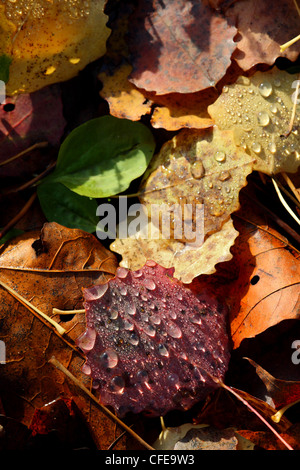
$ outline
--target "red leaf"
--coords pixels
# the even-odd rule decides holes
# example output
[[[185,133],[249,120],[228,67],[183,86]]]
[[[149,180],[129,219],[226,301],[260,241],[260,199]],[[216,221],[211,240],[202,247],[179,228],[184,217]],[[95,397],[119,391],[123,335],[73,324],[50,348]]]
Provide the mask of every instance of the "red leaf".
[[[231,62],[231,56],[236,47],[233,38],[238,30],[221,14],[210,8],[204,0],[169,0],[168,2],[141,0],[133,15],[131,22],[130,46],[133,69],[131,80],[134,85],[148,91],[154,91],[158,94],[179,93],[192,93],[215,85],[225,74]]]
[[[196,402],[203,399],[218,386],[212,377],[219,379],[223,378],[228,366],[229,356],[228,339],[226,331],[226,307],[205,293],[195,294],[173,277],[173,269],[166,269],[149,260],[142,269],[134,272],[129,271],[124,268],[118,268],[116,277],[105,284],[84,290],[87,327],[85,332],[78,340],[78,345],[86,354],[87,360],[83,370],[92,376],[96,385],[100,387],[100,400],[103,404],[112,406],[121,417],[128,411],[137,412],[146,411],[152,415],[162,415],[172,409],[188,409]]]

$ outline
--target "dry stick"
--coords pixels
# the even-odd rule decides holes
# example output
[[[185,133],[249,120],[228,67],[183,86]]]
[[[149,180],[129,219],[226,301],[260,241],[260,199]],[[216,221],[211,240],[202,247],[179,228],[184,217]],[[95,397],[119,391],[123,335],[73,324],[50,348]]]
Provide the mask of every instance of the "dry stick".
[[[10,293],[22,303],[26,305],[29,309],[34,310],[34,311],[37,315],[41,317],[54,326],[57,331],[61,336],[65,334],[66,330],[54,320],[39,309],[33,305],[26,299],[21,295],[13,289],[8,286],[7,284],[0,280],[0,285]]]
[[[300,202],[295,198],[290,193],[280,182],[281,181],[277,180],[276,181],[280,189],[285,193],[287,197],[289,197],[294,204],[300,209]]]
[[[10,163],[15,160],[19,158],[33,150],[40,148],[46,147],[48,144],[48,142],[40,142],[33,145],[19,153],[14,156],[11,157],[4,161],[0,162],[0,167]]]
[[[295,196],[299,203],[300,203],[300,196],[299,192],[289,177],[285,172],[282,172],[282,175],[289,187]]]
[[[0,239],[20,220],[26,213],[30,208],[34,202],[37,196],[36,191],[29,199],[18,214],[0,231]]]
[[[3,194],[7,195],[8,194],[22,191],[28,188],[36,183],[47,175],[48,173],[52,171],[52,169],[56,166],[56,162],[53,163],[41,173],[29,181],[18,187],[4,192]]]
[[[283,205],[287,211],[296,222],[300,225],[300,220],[294,213],[287,203],[284,198],[283,198],[278,185],[275,179],[273,178],[272,177],[272,181],[278,196],[280,201]]]
[[[268,422],[269,421],[265,420],[263,416],[244,399],[230,387],[224,384],[223,382],[219,381],[220,386],[225,389],[231,393],[237,398],[255,414],[259,417],[259,418],[276,436],[287,448],[289,450],[294,450],[280,435]]]
[[[85,313],[85,309],[71,310],[62,310],[55,308],[52,309],[53,314],[66,315],[74,315],[78,314]]]
[[[107,408],[99,402],[95,396],[64,366],[53,356],[49,361],[54,366],[61,371],[69,378],[85,393],[91,398],[96,405],[100,407],[102,411],[106,414],[130,434],[139,442],[145,447],[149,450],[156,450],[147,443],[137,434],[128,426]]]

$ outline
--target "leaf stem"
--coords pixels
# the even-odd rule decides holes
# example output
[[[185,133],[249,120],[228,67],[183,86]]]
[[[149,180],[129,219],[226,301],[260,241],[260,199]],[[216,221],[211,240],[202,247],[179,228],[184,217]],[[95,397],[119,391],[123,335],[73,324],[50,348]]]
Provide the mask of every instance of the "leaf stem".
[[[85,393],[91,398],[94,403],[102,409],[105,413],[130,434],[139,442],[145,447],[149,450],[155,450],[128,426],[107,408],[99,402],[95,396],[63,365],[54,357],[53,357],[48,361],[66,375],[70,379]]]
[[[40,316],[49,322],[53,326],[54,326],[58,333],[62,336],[66,331],[65,329],[54,320],[47,315],[35,306],[33,305],[26,299],[20,294],[13,289],[8,286],[7,284],[0,280],[0,285],[9,292],[12,296],[16,298],[23,304],[24,304],[39,315]]]
[[[279,410],[271,417],[272,419],[275,423],[279,423],[282,417],[286,410],[290,408],[292,406],[300,402],[300,399],[296,401],[285,406]]]
[[[230,387],[224,384],[223,382],[219,381],[220,386],[222,387],[231,393],[247,407],[255,414],[259,417],[259,418],[276,436],[287,448],[289,450],[294,450],[282,437],[268,422],[263,416],[235,391]]]
[[[300,39],[300,35],[297,36],[291,40],[280,46],[280,52],[283,52],[288,48],[295,43]]]

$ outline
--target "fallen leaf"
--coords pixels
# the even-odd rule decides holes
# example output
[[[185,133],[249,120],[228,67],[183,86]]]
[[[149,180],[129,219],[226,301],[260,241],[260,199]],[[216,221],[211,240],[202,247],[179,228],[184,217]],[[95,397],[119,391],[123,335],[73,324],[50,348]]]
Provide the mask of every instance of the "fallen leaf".
[[[237,48],[233,54],[233,58],[243,70],[247,71],[257,64],[264,64],[273,65],[278,57],[285,57],[292,61],[296,60],[299,54],[299,48],[297,44],[290,47],[282,54],[279,47],[299,34],[299,17],[294,0],[240,0],[233,3],[230,8],[225,8],[225,16],[235,22],[238,31],[238,35],[235,39]]]
[[[293,381],[283,380],[273,377],[271,374],[250,358],[246,358],[255,368],[257,374],[264,384],[273,403],[274,408],[278,409],[295,402],[300,399],[300,381]]]
[[[6,90],[9,95],[22,92],[30,93],[50,84],[67,80],[73,77],[89,63],[104,55],[106,48],[106,41],[111,31],[106,27],[107,17],[103,12],[105,1],[88,0],[84,6],[79,0],[63,3],[56,0],[50,2],[26,0],[22,0],[16,3],[7,1],[0,8],[1,40],[0,54],[4,53],[13,59],[10,68],[10,75]]]
[[[229,301],[231,305],[230,313],[231,335],[234,349],[238,347],[245,338],[251,338],[284,320],[298,318],[299,314],[299,286],[300,276],[299,253],[290,246],[288,241],[262,219],[251,220],[251,210],[247,216],[235,219],[235,227],[240,232],[232,251],[234,256],[234,264],[239,267],[236,282],[232,282],[227,291]],[[236,292],[240,292],[237,299]],[[238,303],[233,302],[236,298]]]
[[[160,151],[151,161],[144,176],[139,192],[139,199],[147,208],[152,221],[160,222],[155,210],[160,211],[163,204],[173,205],[188,204],[203,205],[203,220],[198,230],[202,230],[203,240],[213,233],[218,232],[229,218],[231,214],[239,208],[239,190],[246,185],[246,178],[252,171],[253,158],[248,156],[242,149],[236,147],[233,138],[233,132],[221,131],[217,128],[204,132],[183,130],[164,145]],[[174,218],[171,238],[180,239],[185,237],[173,236],[176,229],[176,212]],[[178,226],[182,221],[182,215],[179,211]],[[191,215],[195,217],[195,212]]]
[[[207,111],[207,106],[215,101],[218,95],[217,91],[213,88],[200,92],[187,94],[171,93],[167,95],[159,95],[139,89],[132,84],[128,79],[132,66],[124,63],[114,69],[114,73],[109,73],[105,71],[99,73],[99,78],[103,85],[100,94],[109,103],[110,114],[116,117],[129,119],[134,121],[139,119],[143,116],[151,113],[151,125],[155,128],[163,128],[171,131],[183,128],[192,128],[201,129],[210,127],[214,124]]]
[[[207,132],[183,130],[164,145],[158,155],[153,158],[144,176],[139,193],[139,198],[143,206],[147,220],[146,225],[126,238],[117,238],[111,245],[111,249],[122,255],[121,266],[136,269],[142,266],[147,259],[152,259],[167,268],[174,266],[175,270],[174,276],[185,283],[189,283],[200,274],[210,274],[214,272],[216,264],[231,259],[230,249],[238,233],[234,228],[231,219],[231,214],[239,208],[239,191],[246,183],[246,178],[252,170],[252,158],[235,146],[231,133],[221,132],[216,128]]]
[[[63,113],[63,109],[61,97],[61,90],[59,85],[53,85],[31,94],[25,94],[10,98],[6,98],[5,102],[0,108],[0,163],[22,152],[37,143],[46,142],[52,147],[57,147],[60,143],[66,124]],[[43,171],[46,167],[41,165],[42,161],[45,166],[45,156],[39,151],[33,149],[28,155],[23,157],[23,165],[20,165],[20,159],[0,167],[0,173],[1,177],[19,177],[24,174],[31,177],[39,171]]]
[[[173,0],[163,4],[158,0],[151,2],[144,0],[139,3],[132,16],[129,41],[129,46],[133,70],[130,77],[130,81],[139,88],[149,91],[154,91],[159,95],[171,93],[191,93],[214,86],[225,74],[231,62],[231,56],[236,46],[233,40],[237,30],[222,14],[211,9],[204,1],[194,0]]]
[[[180,440],[185,437],[188,432],[192,429],[200,429],[207,426],[204,424],[197,424],[197,425],[190,423],[186,423],[182,425],[177,427],[164,427],[158,438],[152,446],[157,450],[173,450],[176,443]]]
[[[113,407],[117,415],[122,416],[131,411],[135,413],[146,412],[153,416],[161,416],[173,409],[187,409],[197,402],[201,400],[218,387],[215,380],[223,377],[227,368],[229,357],[229,346],[226,331],[226,306],[219,303],[213,298],[202,292],[195,294],[173,277],[173,270],[167,270],[149,260],[141,270],[131,272],[123,268],[118,268],[115,278],[100,286],[93,287],[84,291],[87,329],[78,339],[78,345],[86,355],[85,372],[93,378],[93,385],[99,387],[100,400],[104,405]]]
[[[210,450],[214,451],[237,450],[238,440],[233,429],[226,429],[220,430],[209,427],[204,429],[193,429],[188,432],[185,437],[179,440],[174,446],[174,450],[178,451],[197,450]]]
[[[153,259],[159,264],[166,268],[175,268],[174,277],[186,284],[190,283],[198,276],[202,274],[208,275],[214,273],[218,264],[232,259],[231,249],[238,234],[230,218],[223,226],[221,230],[213,234],[199,247],[191,247],[180,241],[168,239],[156,239],[151,238],[151,234],[157,233],[157,228],[153,227],[151,223],[136,234],[124,239],[117,238],[110,246],[111,249],[122,256],[120,266],[134,270],[139,269],[143,266],[148,259]],[[145,238],[145,231],[150,235]]]
[[[1,287],[1,339],[5,341],[6,349],[6,363],[1,365],[1,399],[7,416],[21,420],[26,426],[30,425],[35,410],[56,399],[60,396],[67,398],[74,396],[75,402],[89,424],[94,427],[93,436],[100,448],[108,447],[114,439],[114,425],[86,398],[79,393],[48,361],[54,355],[89,387],[91,381],[80,371],[84,360],[81,354],[74,345],[74,340],[84,329],[84,316],[78,314],[72,319],[58,315],[54,318],[70,331],[63,337],[58,335],[51,325],[35,315]],[[104,281],[114,275],[117,264],[112,254],[105,250],[96,238],[79,230],[66,229],[56,224],[45,224],[43,231],[24,234],[1,247],[0,260],[0,279],[52,318],[52,307],[65,310],[82,308],[83,297],[81,289]]]
[[[208,111],[217,126],[221,129],[234,129],[236,142],[240,146],[256,160],[254,164],[253,169],[270,175],[281,172],[295,173],[300,165],[300,155],[297,149],[299,139],[298,130],[300,117],[296,115],[290,132],[289,132],[293,108],[293,98],[296,76],[280,70],[274,67],[270,72],[257,72],[251,77],[240,77],[235,84],[224,87],[221,95],[213,104],[208,107]]]

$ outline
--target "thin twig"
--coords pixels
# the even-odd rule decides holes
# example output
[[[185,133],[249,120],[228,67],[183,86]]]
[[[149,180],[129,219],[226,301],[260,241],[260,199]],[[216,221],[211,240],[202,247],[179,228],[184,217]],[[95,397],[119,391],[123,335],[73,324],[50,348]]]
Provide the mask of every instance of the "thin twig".
[[[52,171],[52,169],[56,166],[56,162],[53,163],[41,173],[35,177],[31,179],[31,180],[16,188],[10,189],[8,191],[4,191],[4,195],[22,191],[34,185]]]
[[[294,450],[282,437],[268,422],[258,411],[254,408],[244,399],[230,387],[226,385],[222,382],[219,382],[220,386],[230,392],[248,408],[255,414],[256,414],[261,421],[273,432],[276,436],[285,446],[288,450]]]
[[[15,160],[34,150],[38,148],[42,148],[47,146],[48,144],[48,142],[40,142],[31,146],[17,154],[11,157],[4,161],[0,162],[0,167],[10,163]]]
[[[149,450],[155,450],[136,433],[128,426],[107,408],[99,402],[95,396],[91,392],[64,366],[53,356],[49,361],[54,366],[61,371],[77,385],[83,392],[87,394],[96,405],[101,408],[102,411],[111,418],[124,429],[130,434],[139,442],[145,447]]]
[[[300,204],[300,194],[299,192],[289,177],[285,172],[282,172],[282,175],[289,187],[295,196],[296,198],[299,202]]]
[[[38,308],[32,304],[20,294],[13,289],[8,286],[7,284],[0,280],[0,285],[6,290],[14,297],[18,299],[22,304],[26,305],[29,309],[34,311],[37,315],[41,317],[51,324],[57,331],[61,336],[65,334],[66,330],[54,320],[43,312]]]
[[[287,203],[283,197],[281,193],[278,185],[275,179],[273,178],[272,177],[272,181],[280,201],[287,211],[296,222],[300,225],[300,220],[294,213]]]
[[[33,193],[29,199],[17,215],[12,219],[8,223],[0,232],[0,239],[13,227],[15,226],[17,222],[19,222],[31,207],[35,200],[37,195],[36,193],[37,192]]]

